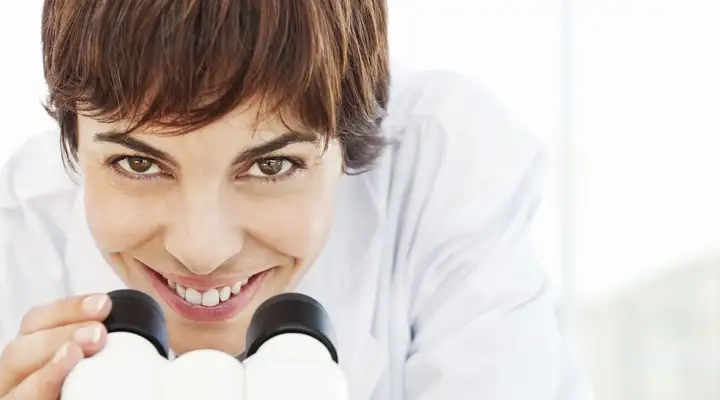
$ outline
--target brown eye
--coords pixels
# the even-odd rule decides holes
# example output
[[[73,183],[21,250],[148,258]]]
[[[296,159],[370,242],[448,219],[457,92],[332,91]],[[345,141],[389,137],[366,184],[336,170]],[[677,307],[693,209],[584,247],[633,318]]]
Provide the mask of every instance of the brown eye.
[[[275,158],[276,159],[268,159],[262,160],[256,163],[257,168],[263,175],[268,176],[274,176],[284,172],[287,164],[289,164],[287,160]]]
[[[128,167],[134,172],[139,173],[146,173],[151,169],[154,164],[153,162],[141,157],[128,157],[127,160]]]
[[[121,168],[127,172],[131,174],[142,175],[149,175],[154,174],[160,172],[160,169],[157,164],[153,161],[149,159],[141,157],[134,156],[130,156],[122,159],[118,161],[117,165]]]
[[[304,164],[300,161],[296,161],[285,157],[267,157],[269,158],[260,159],[255,161],[247,173],[247,177],[255,180],[275,182],[279,180],[292,177],[298,171],[302,169]]]

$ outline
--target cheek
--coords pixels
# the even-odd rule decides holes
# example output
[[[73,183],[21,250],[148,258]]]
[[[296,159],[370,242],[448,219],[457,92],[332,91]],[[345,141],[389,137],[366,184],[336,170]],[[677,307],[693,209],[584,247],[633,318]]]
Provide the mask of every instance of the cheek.
[[[279,198],[259,200],[246,209],[258,210],[252,213],[252,220],[246,220],[247,233],[255,237],[279,252],[303,261],[312,262],[323,247],[331,227],[335,198],[335,189],[333,185],[323,188],[309,187],[301,193]]]
[[[144,197],[139,197],[124,193],[109,183],[107,175],[86,171],[84,177],[84,195],[85,209],[89,228],[100,250],[104,253],[112,253],[125,251],[131,249],[144,241],[153,234],[156,224],[153,218],[158,218],[158,214],[152,207],[153,202]]]

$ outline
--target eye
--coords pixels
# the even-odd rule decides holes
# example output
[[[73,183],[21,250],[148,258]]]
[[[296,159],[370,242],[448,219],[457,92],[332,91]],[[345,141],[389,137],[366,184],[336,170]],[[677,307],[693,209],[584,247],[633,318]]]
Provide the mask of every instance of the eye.
[[[136,175],[154,175],[162,172],[159,166],[154,162],[146,158],[134,156],[128,156],[130,157],[125,157],[117,161],[117,165],[123,170],[128,173]]]
[[[285,158],[267,158],[255,162],[249,170],[248,175],[259,178],[274,177],[280,176],[290,172],[297,167],[293,162]]]

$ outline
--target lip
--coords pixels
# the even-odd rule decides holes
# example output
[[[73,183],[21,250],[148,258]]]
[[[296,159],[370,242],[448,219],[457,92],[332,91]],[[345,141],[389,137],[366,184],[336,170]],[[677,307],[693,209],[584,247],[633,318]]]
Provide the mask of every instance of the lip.
[[[235,294],[228,300],[212,307],[207,307],[200,305],[190,304],[184,299],[178,296],[175,291],[169,288],[166,278],[142,263],[144,271],[150,280],[153,287],[166,304],[177,313],[186,319],[199,322],[219,322],[228,320],[234,317],[248,306],[261,286],[264,280],[274,268],[269,269],[262,272],[251,277],[239,293]],[[226,286],[228,285],[218,285],[213,287]]]

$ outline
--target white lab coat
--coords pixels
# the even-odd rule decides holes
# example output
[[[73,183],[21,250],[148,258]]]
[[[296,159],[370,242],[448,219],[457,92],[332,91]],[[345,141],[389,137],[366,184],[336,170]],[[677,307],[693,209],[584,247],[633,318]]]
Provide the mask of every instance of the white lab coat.
[[[334,224],[325,249],[297,290],[315,297],[327,308],[338,330],[341,365],[346,372],[354,400],[583,400],[591,398],[582,375],[568,357],[557,323],[547,282],[532,255],[527,226],[538,204],[537,182],[540,156],[539,145],[529,136],[509,123],[493,99],[469,81],[448,72],[405,73],[393,75],[392,96],[384,131],[395,143],[370,173],[343,177]],[[63,169],[56,131],[31,138],[6,164],[0,176],[0,346],[13,338],[22,315],[31,307],[73,294],[115,290],[123,286],[96,249],[84,218],[82,186],[74,184]]]

